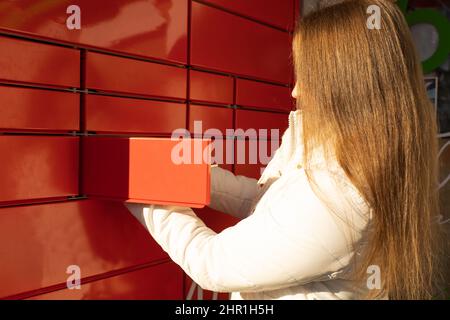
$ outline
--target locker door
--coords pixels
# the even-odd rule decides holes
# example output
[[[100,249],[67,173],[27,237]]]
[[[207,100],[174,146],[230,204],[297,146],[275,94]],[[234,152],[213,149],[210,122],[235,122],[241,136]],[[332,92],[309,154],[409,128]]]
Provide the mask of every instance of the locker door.
[[[43,90],[14,87],[0,86],[0,130],[11,131],[9,130],[42,131],[50,132],[53,131],[74,131],[79,129],[79,95],[72,93]]]
[[[181,63],[185,63],[187,56],[187,36],[188,0],[154,0],[117,0],[103,1],[79,0],[75,2],[57,1],[42,2],[25,0],[15,0],[13,1],[2,1],[0,13],[0,31],[12,32],[35,37],[61,41],[115,52],[160,59]],[[69,29],[66,23],[68,18],[75,12],[69,7],[76,4],[80,10],[80,29]],[[67,9],[71,9],[70,14],[66,13]]]
[[[291,69],[290,65],[291,43],[289,34],[248,20],[200,3],[192,2],[191,64],[220,71],[255,77],[287,84],[291,84]]]
[[[281,138],[288,125],[288,114],[280,113],[275,113],[245,110],[236,110],[236,129],[241,129],[245,132],[247,132],[247,136],[253,139],[258,138],[268,139],[268,137],[272,137],[275,139]],[[245,136],[241,132],[240,136]]]
[[[189,114],[190,125],[189,123],[189,130],[191,134],[195,134],[197,135],[202,133],[205,134],[205,131],[212,129],[216,129],[217,133],[221,132],[224,137],[227,133],[227,129],[233,129],[233,109],[229,108],[212,107],[208,106],[192,105],[191,103],[190,107]],[[200,128],[202,130],[200,133]]]
[[[263,2],[260,0],[207,0],[204,2],[210,3],[249,17],[275,26],[287,30],[292,30],[293,26],[293,18],[294,4],[295,0],[266,0]]]
[[[78,153],[79,139],[74,137],[28,136],[11,136],[5,135],[0,137],[0,153],[2,156],[2,166],[0,166],[0,175],[2,178],[0,184],[0,204],[7,204],[13,202],[27,201],[40,199],[64,197],[78,194]]]
[[[101,133],[126,133],[171,134],[173,130],[180,128],[185,128],[186,118],[186,104],[136,99],[104,96],[100,95],[92,95],[90,94],[86,96],[86,130]]]
[[[215,103],[228,105],[233,103],[233,79],[228,76],[219,75],[211,73],[192,70],[190,72],[190,97],[191,101]]]
[[[259,82],[242,79],[237,79],[236,92],[236,104],[242,106],[265,109],[279,110],[284,111],[292,111],[295,107],[294,102],[291,96],[291,90],[289,87],[272,85],[270,84]]]
[[[213,162],[218,164],[222,167],[231,171],[232,169],[234,148],[233,143],[233,137],[228,133],[227,137],[227,129],[233,129],[233,109],[229,108],[223,108],[195,105],[190,105],[190,110],[189,117],[190,121],[189,130],[192,137],[200,137],[213,138],[215,133],[216,133],[221,135],[216,136],[211,145],[212,151],[212,158]],[[196,121],[202,121],[199,123],[193,123]],[[210,129],[216,129],[213,131]]]
[[[186,86],[187,76],[186,69],[150,62],[137,60],[91,52],[88,52],[86,56],[86,87],[90,89],[109,92],[115,92],[144,95],[147,96],[171,98],[182,100],[186,99]]]
[[[0,36],[0,81],[25,82],[36,84],[53,85],[67,87],[79,87],[80,83],[80,54],[78,50],[51,45],[22,40]]]
[[[67,268],[73,265],[79,267],[82,279],[117,270],[124,269],[169,258],[164,252],[122,203],[87,200],[0,208],[0,233],[1,241],[0,253],[2,257],[0,261],[0,298],[20,295],[26,296],[39,289],[55,286],[65,287],[68,277]]]
[[[281,144],[281,140],[249,140],[237,139],[236,143],[235,160],[235,175],[242,175],[253,178],[259,179],[263,171],[273,156],[275,152]]]
[[[129,271],[115,276],[82,284],[80,290],[74,290],[64,289],[37,296],[31,297],[31,300],[132,300],[147,300],[154,299],[163,300],[167,299],[174,300],[183,300],[183,272],[174,262],[167,262],[133,271]]]

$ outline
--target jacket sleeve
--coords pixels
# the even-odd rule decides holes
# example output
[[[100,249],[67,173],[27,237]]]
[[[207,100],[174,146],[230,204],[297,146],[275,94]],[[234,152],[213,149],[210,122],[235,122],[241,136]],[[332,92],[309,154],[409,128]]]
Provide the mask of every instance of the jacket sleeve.
[[[217,234],[205,225],[190,208],[171,206],[128,204],[130,211],[146,226],[153,237],[177,264],[203,289],[219,292],[250,292],[273,290],[315,280],[339,270],[345,263],[345,259],[349,256],[347,239],[323,205],[316,199],[314,194],[306,183],[305,176],[300,183],[294,183],[263,206],[258,205],[254,213],[233,226]]]
[[[211,192],[209,208],[226,213],[241,219],[247,217],[250,213],[253,201],[257,197],[260,187],[255,179],[239,175],[235,175],[229,171],[216,166],[211,169]]]
[[[255,199],[259,198],[263,188],[264,183],[274,178],[278,178],[286,158],[285,154],[291,147],[289,139],[290,135],[288,128],[283,135],[282,144],[275,152],[259,180],[239,175],[235,175],[229,171],[216,166],[211,169],[211,195],[209,207],[214,209],[231,215],[241,219],[246,218],[251,212]]]

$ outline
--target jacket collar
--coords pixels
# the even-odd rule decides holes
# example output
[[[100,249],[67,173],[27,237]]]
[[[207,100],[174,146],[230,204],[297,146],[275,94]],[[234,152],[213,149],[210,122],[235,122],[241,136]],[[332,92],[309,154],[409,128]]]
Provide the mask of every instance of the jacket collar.
[[[304,166],[304,155],[303,132],[302,122],[303,118],[302,109],[298,109],[289,113],[289,127],[288,131],[290,134],[288,146],[289,152],[284,154],[288,154],[286,161],[288,163],[288,167],[299,168]],[[322,147],[317,147],[312,150],[312,158],[310,161],[310,166],[317,168],[326,168],[332,170],[337,170],[339,167],[337,160],[334,154],[330,155],[329,161],[325,161],[325,155]]]
[[[298,109],[290,112],[289,117],[289,126],[288,131],[290,135],[289,140],[289,148],[290,152],[289,153],[288,162],[292,163],[296,166],[299,165],[303,165],[303,154],[304,150],[303,143],[302,117],[302,110]]]

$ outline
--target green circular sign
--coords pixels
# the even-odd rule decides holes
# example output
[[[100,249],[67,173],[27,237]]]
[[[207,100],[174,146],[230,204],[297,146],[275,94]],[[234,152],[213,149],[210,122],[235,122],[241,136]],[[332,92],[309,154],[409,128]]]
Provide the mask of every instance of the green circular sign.
[[[446,61],[450,52],[450,22],[443,14],[435,10],[427,8],[418,9],[411,12],[406,12],[408,0],[401,0],[396,2],[404,13],[409,26],[411,26],[422,23],[434,26],[439,36],[439,43],[437,49],[431,57],[422,62],[422,66],[424,74],[428,74],[441,65]]]

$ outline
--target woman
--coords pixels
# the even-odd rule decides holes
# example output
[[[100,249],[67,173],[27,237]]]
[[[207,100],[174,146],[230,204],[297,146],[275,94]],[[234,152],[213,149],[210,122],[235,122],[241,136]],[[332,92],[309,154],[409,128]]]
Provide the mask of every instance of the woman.
[[[154,238],[201,288],[218,292],[232,292],[232,299],[344,299],[367,298],[413,299],[432,298],[440,276],[439,230],[435,218],[438,214],[437,173],[437,130],[433,108],[426,95],[421,69],[405,19],[395,3],[385,0],[349,0],[313,13],[299,21],[294,36],[293,49],[297,84],[292,94],[297,100],[297,111],[289,113],[290,125],[284,134],[281,145],[259,180],[238,176],[219,168],[212,168],[211,207],[242,218],[240,222],[218,234],[207,228],[191,209],[179,207],[128,205],[129,209],[148,229]],[[381,29],[368,29],[367,7],[377,4],[381,14]]]

